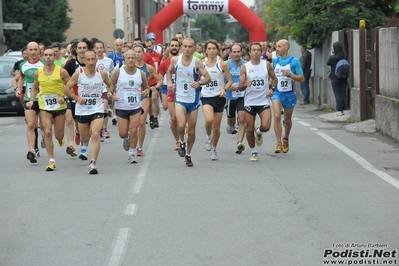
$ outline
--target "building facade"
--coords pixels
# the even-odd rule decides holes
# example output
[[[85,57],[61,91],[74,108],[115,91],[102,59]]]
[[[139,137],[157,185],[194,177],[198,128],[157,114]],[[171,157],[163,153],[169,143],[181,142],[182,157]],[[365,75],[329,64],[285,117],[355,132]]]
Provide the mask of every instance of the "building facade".
[[[66,33],[67,38],[66,41],[68,42],[76,38],[81,38],[85,37],[89,39],[95,37],[103,41],[107,44],[114,44],[115,36],[120,37],[121,31],[117,31],[114,37],[115,30],[119,29],[123,31],[123,41],[129,42],[138,37],[144,40],[146,35],[146,29],[153,16],[169,3],[165,0],[99,0],[95,1],[81,0],[69,0],[70,11],[68,15],[72,20],[71,26]],[[174,36],[174,32],[181,30],[181,22],[177,21],[164,31],[164,39],[166,43]]]

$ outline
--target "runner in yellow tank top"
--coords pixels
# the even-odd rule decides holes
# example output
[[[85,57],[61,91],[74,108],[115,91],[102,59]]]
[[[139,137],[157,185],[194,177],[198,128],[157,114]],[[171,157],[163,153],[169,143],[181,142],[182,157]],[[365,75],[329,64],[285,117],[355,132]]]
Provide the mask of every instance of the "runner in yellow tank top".
[[[40,85],[40,95],[38,99],[39,105],[39,110],[52,111],[64,110],[68,107],[65,101],[59,102],[59,98],[64,98],[65,93],[64,92],[64,81],[61,77],[61,68],[54,64],[53,71],[50,75],[44,73],[45,69],[44,67],[38,69],[38,82]]]
[[[67,71],[54,64],[54,51],[51,49],[46,49],[44,52],[45,65],[36,72],[34,78],[34,83],[31,91],[32,99],[36,97],[40,85],[40,94],[38,98],[40,113],[41,127],[44,132],[45,144],[49,159],[49,163],[45,171],[53,171],[56,167],[54,158],[52,134],[52,126],[54,120],[54,134],[60,146],[64,146],[64,138],[65,116],[67,106],[64,97],[65,95],[64,90],[64,86],[69,80],[69,75]],[[33,101],[31,101],[26,104],[27,108],[31,108]]]

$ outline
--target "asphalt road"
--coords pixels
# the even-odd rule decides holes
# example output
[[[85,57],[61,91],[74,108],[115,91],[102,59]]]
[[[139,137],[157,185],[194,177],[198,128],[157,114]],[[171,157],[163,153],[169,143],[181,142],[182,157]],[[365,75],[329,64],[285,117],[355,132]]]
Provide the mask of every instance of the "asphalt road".
[[[259,163],[249,162],[250,155],[248,144],[242,155],[235,154],[236,136],[225,133],[226,118],[222,123],[222,133],[218,149],[219,160],[211,162],[209,153],[204,148],[205,135],[203,114],[200,110],[197,128],[197,138],[192,154],[194,168],[188,168],[173,149],[174,143],[168,124],[168,114],[163,114],[160,119],[161,128],[152,130],[148,128],[144,150],[145,156],[139,159],[137,164],[129,164],[115,125],[109,127],[111,137],[102,144],[98,165],[99,175],[87,175],[88,162],[67,156],[64,147],[55,146],[56,172],[45,172],[48,154],[42,149],[38,164],[30,164],[27,158],[26,126],[23,117],[1,115],[0,120],[0,262],[0,266],[51,265],[114,266],[119,265],[194,266],[198,265],[235,266],[269,265],[274,266],[316,266],[332,264],[331,259],[343,260],[344,265],[376,265],[384,260],[397,260],[396,251],[399,247],[399,143],[375,134],[357,134],[344,131],[342,123],[326,123],[316,117],[322,113],[298,107],[294,113],[294,122],[288,154],[274,154],[275,141],[273,129],[264,135],[264,143],[259,149]],[[359,264],[360,259],[369,260],[370,264]]]

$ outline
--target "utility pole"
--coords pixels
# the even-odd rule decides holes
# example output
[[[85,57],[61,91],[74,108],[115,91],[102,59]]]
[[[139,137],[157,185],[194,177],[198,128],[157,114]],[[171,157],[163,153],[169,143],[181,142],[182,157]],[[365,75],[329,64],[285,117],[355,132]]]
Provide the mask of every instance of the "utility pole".
[[[3,16],[2,1],[3,0],[0,0],[0,56],[3,56],[5,52],[4,39],[5,41],[4,32]]]

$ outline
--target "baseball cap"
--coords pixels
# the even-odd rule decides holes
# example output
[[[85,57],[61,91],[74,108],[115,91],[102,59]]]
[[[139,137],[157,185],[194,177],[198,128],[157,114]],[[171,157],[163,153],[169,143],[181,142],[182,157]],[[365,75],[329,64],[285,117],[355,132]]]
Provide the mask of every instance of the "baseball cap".
[[[156,37],[155,33],[151,32],[147,34],[146,39],[156,39]]]

